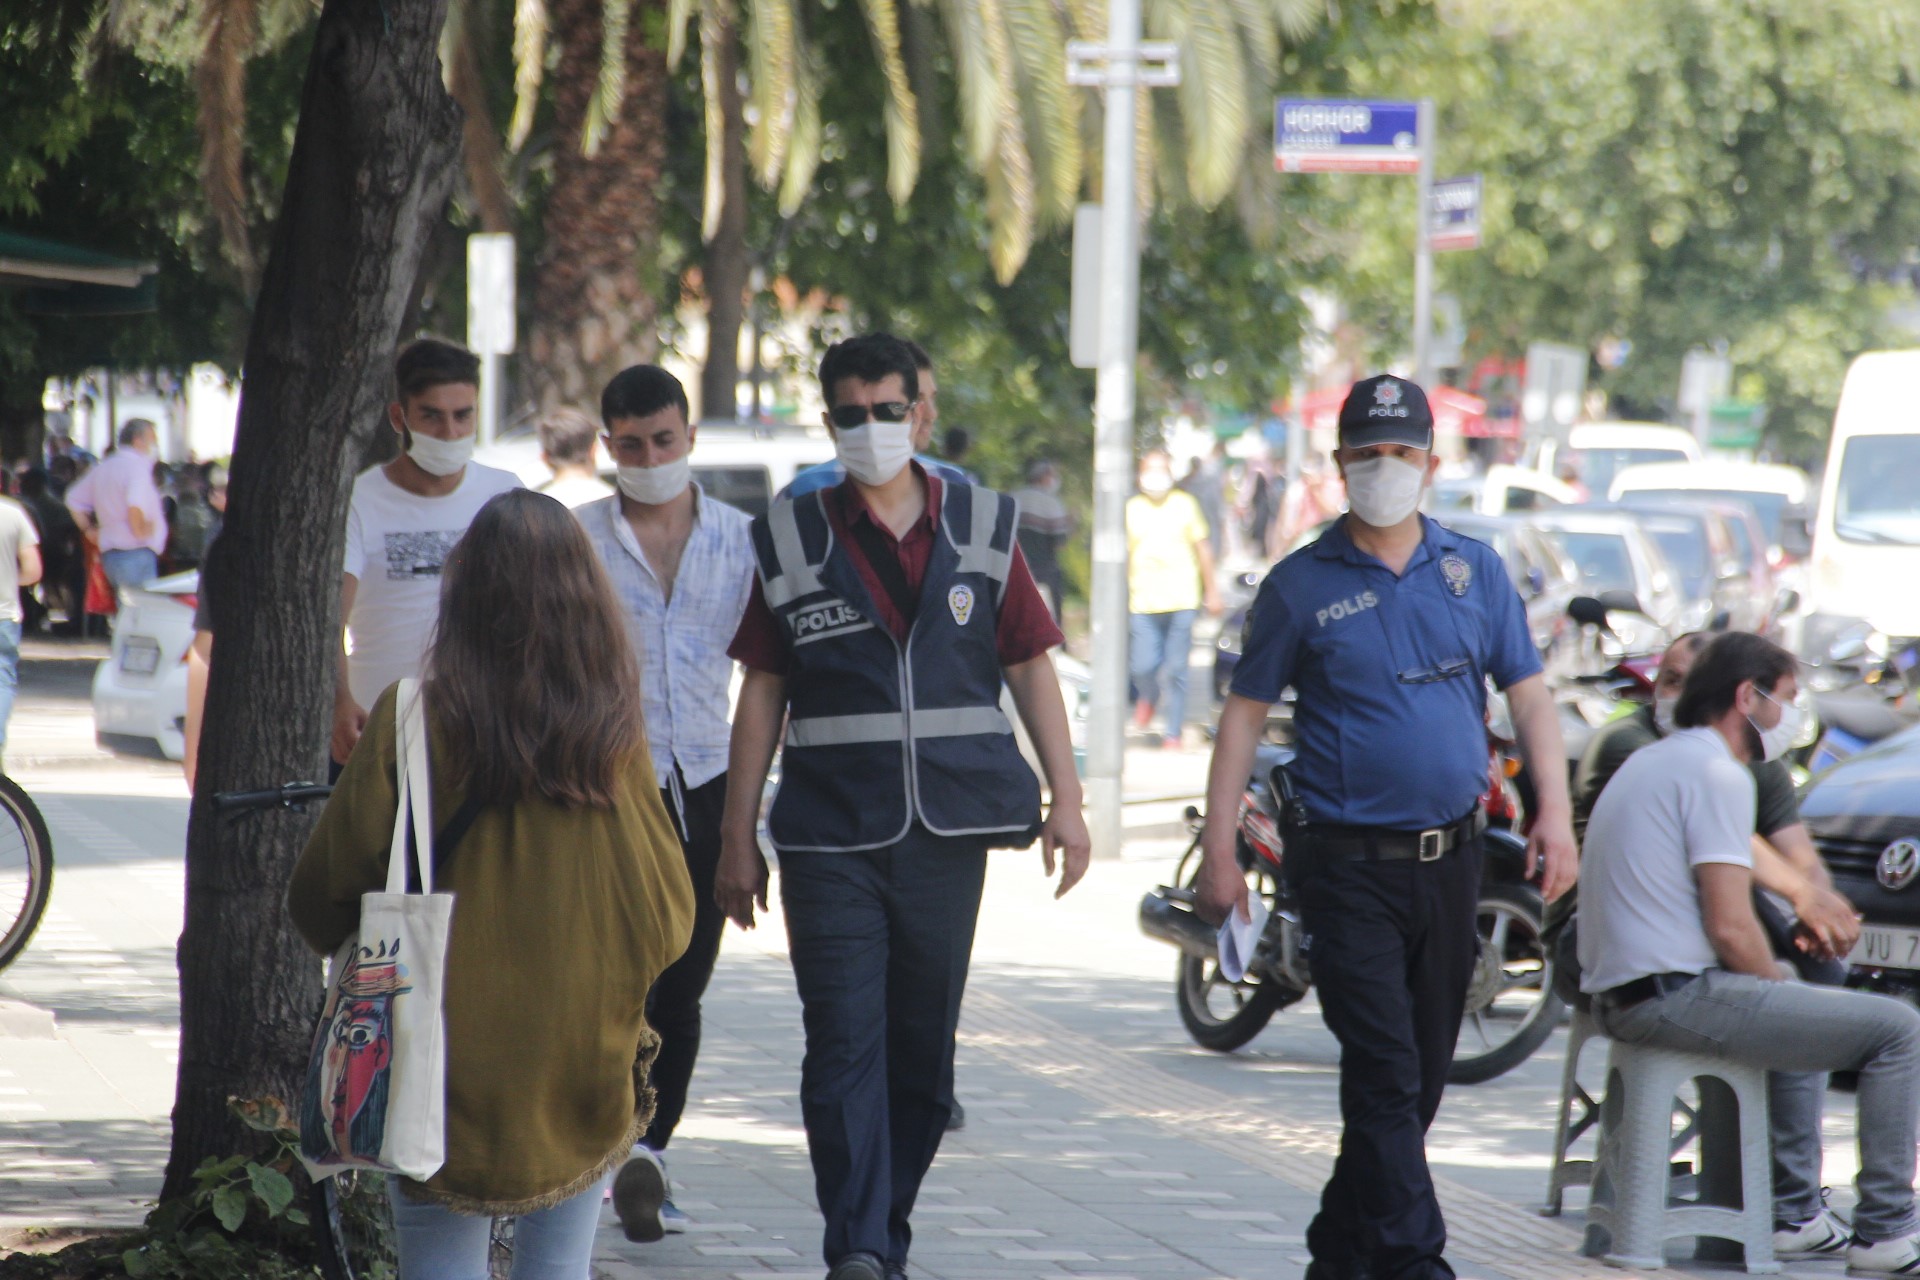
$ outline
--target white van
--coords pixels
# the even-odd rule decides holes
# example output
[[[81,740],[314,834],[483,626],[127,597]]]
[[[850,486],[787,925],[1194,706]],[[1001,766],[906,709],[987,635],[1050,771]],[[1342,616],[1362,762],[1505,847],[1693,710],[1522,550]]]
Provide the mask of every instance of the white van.
[[[807,427],[787,425],[765,427],[729,422],[708,422],[697,426],[691,465],[693,477],[709,495],[756,517],[765,513],[774,494],[789,484],[798,471],[835,458],[834,446],[824,426]],[[538,440],[531,429],[517,431],[476,452],[475,461],[515,472],[528,487],[538,487],[552,475],[541,459]],[[614,471],[602,448],[596,445],[596,461],[603,476],[611,483]]]
[[[1920,637],[1920,494],[1920,415],[1913,410],[1913,389],[1920,377],[1920,350],[1865,353],[1856,359],[1847,373],[1835,417],[1812,542],[1809,604],[1815,617],[1828,624],[1817,629],[1810,617],[1808,635],[1863,622],[1887,642]]]

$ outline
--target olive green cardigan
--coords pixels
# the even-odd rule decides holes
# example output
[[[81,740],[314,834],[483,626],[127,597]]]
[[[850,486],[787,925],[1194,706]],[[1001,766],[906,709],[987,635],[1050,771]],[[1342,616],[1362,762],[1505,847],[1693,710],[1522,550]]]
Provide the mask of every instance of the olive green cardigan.
[[[408,1194],[465,1212],[507,1215],[547,1207],[580,1192],[621,1161],[650,1119],[653,1101],[645,1074],[659,1043],[643,1017],[650,984],[686,949],[693,916],[693,894],[683,855],[643,747],[622,782],[613,809],[567,809],[540,798],[484,809],[452,853],[436,887],[454,893],[444,998],[447,1042],[446,1164],[425,1184],[406,1183]],[[371,710],[366,730],[294,871],[287,897],[293,922],[313,950],[330,956],[357,927],[361,894],[383,889],[397,801],[394,689],[388,688]],[[433,769],[433,822],[442,827],[463,801],[448,769]],[[451,758],[438,727],[429,732],[432,764]]]

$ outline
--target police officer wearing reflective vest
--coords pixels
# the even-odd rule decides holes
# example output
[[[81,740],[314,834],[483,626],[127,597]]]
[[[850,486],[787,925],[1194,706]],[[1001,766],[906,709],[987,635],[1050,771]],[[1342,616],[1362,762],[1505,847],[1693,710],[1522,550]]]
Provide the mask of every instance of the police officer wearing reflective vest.
[[[1090,854],[1065,712],[1048,650],[1062,639],[1016,545],[1017,504],[997,492],[932,476],[911,460],[917,373],[909,347],[888,334],[866,334],[832,346],[819,368],[827,421],[849,478],[833,488],[778,499],[752,529],[758,573],[731,653],[748,668],[735,713],[716,900],[745,929],[766,905],[768,871],[755,836],[761,791],[777,743],[782,745],[782,778],[766,823],[781,864],[783,907],[806,1033],[800,1092],[831,1280],[882,1280],[905,1275],[913,1203],[952,1113],[954,1039],[989,849],[1028,847],[1038,835],[1047,874],[1061,854],[1061,894],[1081,878]],[[1039,788],[1000,706],[1003,683],[1011,693],[1047,778],[1053,803],[1043,824]]]
[[[1248,885],[1235,859],[1235,821],[1270,705],[1294,686],[1296,757],[1290,767],[1302,809],[1286,836],[1286,872],[1302,906],[1312,974],[1326,1022],[1340,1043],[1341,1149],[1308,1235],[1309,1280],[1430,1280],[1455,1274],[1443,1257],[1445,1229],[1425,1159],[1424,1138],[1440,1101],[1477,952],[1476,913],[1488,771],[1484,679],[1506,691],[1539,794],[1527,863],[1549,900],[1571,886],[1576,874],[1562,736],[1520,600],[1496,551],[1418,514],[1418,504],[1435,470],[1432,414],[1420,386],[1383,375],[1355,384],[1341,408],[1336,459],[1346,483],[1350,510],[1314,543],[1278,562],[1258,590],[1211,761],[1198,905],[1212,920],[1246,910]]]

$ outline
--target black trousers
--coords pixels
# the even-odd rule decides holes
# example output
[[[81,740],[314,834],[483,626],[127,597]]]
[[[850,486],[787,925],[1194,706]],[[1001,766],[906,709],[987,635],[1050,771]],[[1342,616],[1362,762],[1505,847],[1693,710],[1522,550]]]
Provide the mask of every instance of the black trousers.
[[[662,789],[662,798],[675,822],[694,890],[695,918],[687,951],[657,978],[648,996],[647,1020],[662,1041],[649,1078],[656,1093],[656,1112],[643,1141],[656,1151],[665,1150],[684,1111],[701,1041],[702,1017],[701,1003],[717,961],[725,919],[714,899],[715,874],[720,852],[720,828],[728,777],[724,773],[696,788],[681,787],[677,806],[670,786]]]
[[[1443,1258],[1445,1227],[1427,1166],[1423,1139],[1438,1109],[1454,1050],[1477,949],[1476,911],[1483,843],[1477,838],[1435,861],[1362,862],[1315,854],[1310,842],[1300,839],[1288,853],[1307,931],[1312,975],[1326,1023],[1340,1043],[1340,1102],[1344,1128],[1340,1153],[1306,1237],[1317,1280],[1434,1280],[1455,1275]]]
[[[945,1133],[952,1106],[955,1034],[984,880],[986,853],[981,839],[937,837],[916,824],[902,841],[882,850],[854,853],[793,853],[781,858],[782,899],[806,1034],[800,1099],[824,1226],[823,1255],[829,1265],[856,1251],[904,1265],[911,1240],[909,1220],[920,1186]]]

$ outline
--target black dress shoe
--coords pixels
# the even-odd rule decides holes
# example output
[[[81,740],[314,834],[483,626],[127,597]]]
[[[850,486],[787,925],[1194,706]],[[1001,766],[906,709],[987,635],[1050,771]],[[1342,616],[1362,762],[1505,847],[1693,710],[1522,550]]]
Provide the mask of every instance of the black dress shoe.
[[[872,1253],[857,1252],[845,1256],[834,1263],[828,1272],[827,1280],[887,1280],[882,1260]]]
[[[906,1280],[908,1273],[904,1263],[888,1261],[885,1265],[885,1280]]]
[[[964,1129],[966,1121],[964,1106],[956,1099],[951,1106],[949,1119],[945,1129],[950,1132],[957,1131]]]

